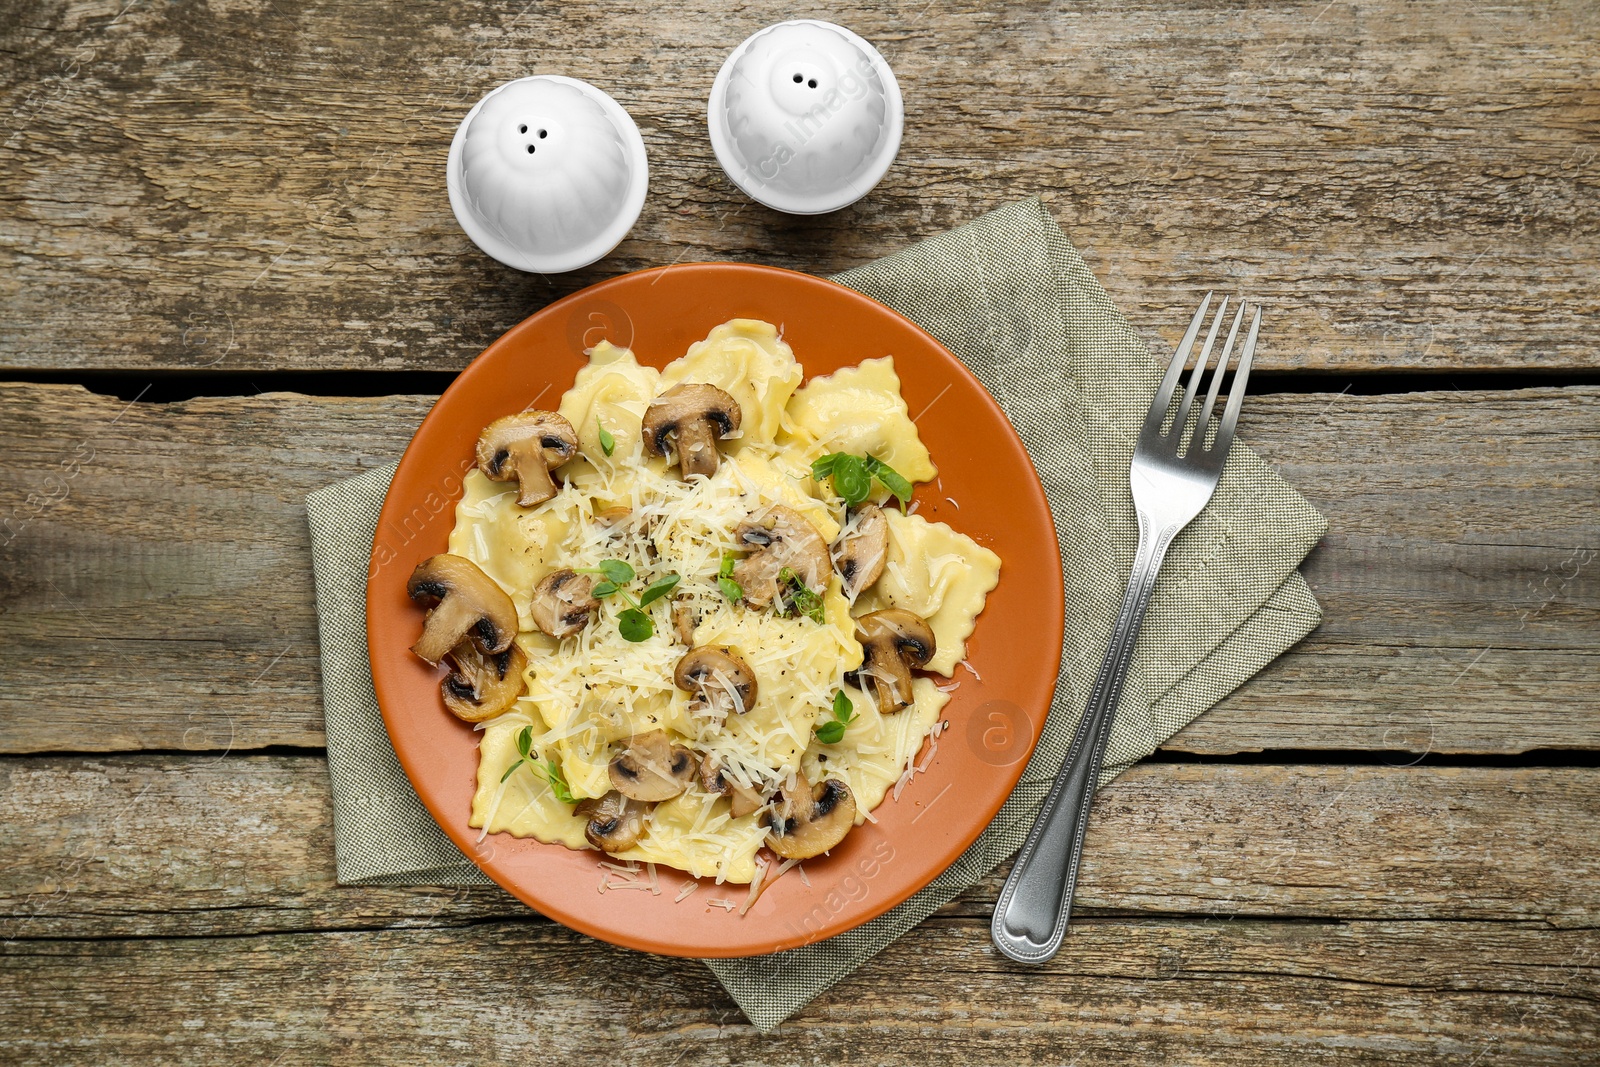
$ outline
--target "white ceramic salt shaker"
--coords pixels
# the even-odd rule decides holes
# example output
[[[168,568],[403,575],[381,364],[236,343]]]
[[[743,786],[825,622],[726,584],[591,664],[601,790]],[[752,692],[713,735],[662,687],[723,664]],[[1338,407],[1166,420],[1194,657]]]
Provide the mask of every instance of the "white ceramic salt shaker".
[[[903,102],[895,76],[876,48],[850,30],[819,20],[793,20],[766,27],[742,43],[725,61],[714,81],[708,108],[709,135],[718,160],[732,181],[750,197],[776,210],[797,214],[820,214],[841,209],[861,198],[881,180],[897,154],[903,130]]]
[[[507,266],[530,272],[553,273],[578,269],[607,255],[626,235],[640,214],[649,181],[643,138],[629,115],[610,95],[579,79],[542,74],[509,82],[490,92],[469,111],[454,136],[447,159],[447,187],[452,208],[462,228],[481,250]]]

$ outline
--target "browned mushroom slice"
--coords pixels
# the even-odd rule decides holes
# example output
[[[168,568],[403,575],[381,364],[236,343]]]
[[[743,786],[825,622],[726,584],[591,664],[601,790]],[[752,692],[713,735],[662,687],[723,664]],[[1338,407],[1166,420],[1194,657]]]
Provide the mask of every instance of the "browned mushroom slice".
[[[727,647],[700,646],[691,649],[679,660],[674,673],[674,681],[677,687],[694,695],[699,704],[724,712],[731,711],[742,713],[749,710],[755,703],[758,687],[756,676],[747,663]]]
[[[671,608],[671,620],[675,636],[679,643],[693,647],[694,632],[699,624],[691,597],[681,595],[674,598]]]
[[[518,629],[517,611],[509,596],[473,562],[463,557],[446,553],[433,556],[419,563],[407,582],[407,592],[413,601],[428,608],[423,633],[411,650],[430,664],[436,664],[465,637],[470,637],[483,652],[498,653],[509,647]]]
[[[632,508],[622,505],[616,505],[602,510],[596,513],[594,518],[597,523],[610,529],[613,537],[627,528],[632,515]]]
[[[880,713],[897,711],[913,703],[912,668],[925,666],[937,650],[935,634],[923,618],[907,610],[891,608],[864,615],[856,620],[856,638],[863,648],[863,663],[855,674],[858,681],[870,680]]]
[[[625,750],[611,761],[608,771],[614,789],[635,800],[653,802],[669,799],[683,793],[696,773],[696,763],[693,752],[686,747],[672,744],[665,731],[655,730],[633,736]]]
[[[551,637],[564,638],[577,633],[589,624],[599,607],[599,600],[592,595],[593,579],[587,575],[580,575],[570,569],[562,569],[549,573],[535,586],[530,601],[530,614],[540,630]]]
[[[645,817],[650,805],[631,799],[614,790],[599,798],[588,798],[578,803],[574,809],[574,814],[587,820],[584,837],[595,847],[609,853],[623,852],[632,847],[643,834]]]
[[[888,521],[877,504],[867,503],[853,511],[839,540],[834,546],[832,553],[836,568],[841,577],[844,596],[853,601],[880,577],[886,564],[889,532]]]
[[[773,808],[766,818],[768,827],[767,846],[784,858],[802,860],[816,856],[836,846],[853,827],[856,814],[856,804],[847,784],[838,779],[826,779],[813,788],[803,775],[797,775],[794,786],[780,791]]]
[[[516,479],[519,484],[519,505],[532,506],[554,497],[557,488],[549,472],[571,459],[577,453],[578,439],[569,421],[558,413],[549,411],[528,411],[494,420],[484,428],[477,443],[476,456],[478,468],[490,479],[501,481]]]
[[[730,813],[736,818],[750,814],[763,806],[766,801],[757,790],[736,783],[724,774],[717,756],[708,754],[702,758],[699,770],[699,783],[706,792],[730,798]]]
[[[664,457],[672,447],[677,448],[682,476],[699,475],[710,476],[716,472],[720,462],[715,440],[732,435],[741,426],[742,410],[737,401],[722,389],[707,384],[687,383],[676,386],[652,401],[641,422],[645,449],[652,454]]]
[[[758,810],[766,804],[765,798],[758,791],[729,781],[730,813],[733,817],[738,818],[748,815]]]
[[[447,654],[446,660],[452,671],[441,683],[441,691],[446,707],[459,718],[469,722],[482,722],[499,715],[510,709],[523,691],[527,657],[515,643],[499,653],[484,653],[469,639],[464,639]]]
[[[832,564],[826,541],[813,525],[798,512],[784,505],[773,505],[737,526],[735,534],[743,546],[754,551],[734,565],[732,577],[742,589],[746,603],[757,610],[767,607],[780,591],[780,577],[786,569],[812,592],[820,595],[826,588]]]

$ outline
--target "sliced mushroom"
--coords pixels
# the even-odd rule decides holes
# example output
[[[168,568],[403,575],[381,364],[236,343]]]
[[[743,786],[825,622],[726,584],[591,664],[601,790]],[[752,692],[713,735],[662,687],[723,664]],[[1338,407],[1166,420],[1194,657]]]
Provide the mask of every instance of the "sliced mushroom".
[[[445,706],[460,719],[470,722],[482,722],[501,714],[510,708],[523,691],[524,683],[523,673],[528,663],[526,654],[514,643],[499,653],[484,653],[469,639],[463,639],[445,657],[452,670],[440,684]]]
[[[686,747],[672,744],[665,731],[655,730],[633,736],[625,750],[611,761],[608,769],[611,782],[615,789],[634,800],[652,802],[669,799],[683,793],[696,774],[695,755]]]
[[[446,553],[433,556],[419,563],[408,580],[407,592],[411,599],[429,610],[421,636],[411,650],[430,664],[436,664],[465,637],[470,637],[481,651],[493,653],[503,652],[510,645],[518,629],[517,610],[508,595],[473,562],[463,557]]]
[[[632,509],[624,505],[616,505],[597,512],[594,517],[596,522],[612,530],[613,535],[627,525],[632,513]]]
[[[599,600],[592,595],[593,579],[587,575],[580,575],[570,569],[562,569],[549,573],[535,586],[530,601],[530,612],[535,623],[541,631],[552,637],[563,638],[577,633],[590,623],[599,606]]]
[[[813,787],[804,776],[797,774],[794,785],[779,792],[773,809],[766,818],[769,831],[766,844],[781,857],[800,860],[814,857],[835,847],[853,827],[856,814],[856,804],[848,785],[840,779],[830,778]]]
[[[855,673],[857,681],[870,679],[879,711],[887,713],[900,710],[913,702],[911,669],[926,665],[937,649],[935,634],[923,618],[905,609],[891,608],[864,615],[856,620],[856,638],[863,648],[863,664]]]
[[[549,472],[577,454],[578,438],[569,421],[558,413],[549,411],[528,411],[494,420],[484,428],[477,443],[476,454],[477,465],[484,475],[496,481],[518,480],[519,486],[519,504],[527,508],[554,497],[557,488]]]
[[[632,847],[643,833],[645,816],[649,809],[649,805],[632,799],[613,789],[600,798],[589,798],[577,803],[573,814],[588,820],[585,829],[585,838],[595,847],[609,853],[623,852]]]
[[[819,595],[825,590],[832,565],[827,543],[813,525],[798,512],[784,505],[773,505],[739,525],[734,533],[741,543],[754,551],[736,563],[731,577],[743,590],[745,602],[757,610],[767,607],[778,594],[782,572],[788,570],[811,591]]]
[[[722,772],[720,762],[716,756],[708,754],[701,761],[699,772],[699,783],[706,792],[730,798],[730,814],[736,818],[750,814],[766,804],[764,797],[756,790],[736,783]]]
[[[694,631],[698,625],[698,621],[691,596],[679,596],[674,598],[671,607],[671,619],[676,639],[686,646],[693,646]]]
[[[754,706],[759,685],[753,671],[745,661],[727,647],[700,646],[691,649],[679,660],[674,673],[674,681],[677,687],[694,695],[699,704],[715,709],[742,713]]]
[[[741,425],[742,411],[738,402],[721,388],[707,384],[687,383],[676,386],[652,401],[642,420],[643,441],[647,452],[664,457],[672,446],[676,448],[683,476],[698,475],[710,476],[717,471],[720,462],[715,440],[732,435]]]
[[[888,521],[877,504],[867,503],[854,511],[839,540],[833,547],[832,556],[837,570],[841,577],[844,595],[852,602],[881,576],[886,564],[889,532]]]

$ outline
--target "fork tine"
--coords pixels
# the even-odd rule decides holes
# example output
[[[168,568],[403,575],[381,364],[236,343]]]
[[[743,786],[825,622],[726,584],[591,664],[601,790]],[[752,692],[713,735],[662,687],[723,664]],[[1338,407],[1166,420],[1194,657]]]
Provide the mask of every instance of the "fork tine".
[[[1207,396],[1186,454],[1192,454],[1203,446],[1208,425],[1212,417],[1222,378],[1226,371],[1245,310],[1245,304],[1242,297],[1226,339],[1226,341],[1212,372]]]
[[[1230,298],[1225,296],[1219,305],[1216,315],[1208,332],[1203,348],[1189,380],[1173,424],[1172,433],[1176,443],[1181,443],[1183,431],[1187,423],[1187,418],[1197,392],[1199,384],[1203,377],[1216,339],[1227,309]]]
[[[1214,292],[1208,292],[1196,312],[1185,334],[1176,349],[1150,407],[1142,432],[1141,437],[1158,435],[1171,401],[1177,381],[1188,360],[1194,342],[1203,323]]]
[[[1232,440],[1238,415],[1244,396],[1261,321],[1261,307],[1257,305],[1250,328],[1230,390],[1229,398],[1213,450],[1219,454],[1219,458],[1224,459]]]

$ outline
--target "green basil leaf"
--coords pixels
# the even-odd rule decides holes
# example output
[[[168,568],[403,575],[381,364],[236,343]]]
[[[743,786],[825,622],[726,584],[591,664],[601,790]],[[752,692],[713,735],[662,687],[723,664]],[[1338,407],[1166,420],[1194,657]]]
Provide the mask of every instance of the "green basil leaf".
[[[728,577],[719,577],[718,583],[722,593],[729,602],[738,603],[744,599],[744,591],[739,583]]]
[[[826,722],[816,727],[816,737],[825,744],[837,744],[842,740],[845,729],[844,723],[835,720]]]
[[[812,476],[814,480],[820,482],[832,474],[835,462],[844,454],[838,453],[833,453],[821,457],[813,461],[812,468]]]
[[[680,576],[675,573],[670,573],[647,586],[639,596],[638,604],[642,608],[670,592],[680,581]]]
[[[864,501],[871,492],[871,477],[862,461],[857,457],[841,454],[834,464],[832,472],[832,480],[835,491],[844,499],[847,505],[853,507]]]
[[[865,466],[870,472],[888,491],[902,502],[902,506],[909,502],[913,489],[912,484],[905,477],[881,460],[868,456],[865,461]]]
[[[604,454],[608,457],[612,456],[615,446],[615,440],[612,434],[605,429],[597,415],[596,420],[600,444]]]
[[[855,717],[853,710],[853,703],[841,689],[836,694],[833,701],[833,714],[836,720],[841,723],[851,722]]]
[[[727,578],[731,576],[737,561],[735,557],[730,554],[726,554],[722,559],[719,568],[719,577]]]
[[[524,758],[528,758],[531,746],[531,724],[521,729],[516,736],[516,746],[520,755]]]
[[[621,612],[618,618],[619,632],[624,639],[635,643],[645,641],[653,635],[654,629],[652,618],[642,611],[634,608],[629,608]]]
[[[599,562],[598,569],[608,581],[620,586],[634,580],[635,572],[631,565],[624,561],[612,559],[606,559]]]
[[[542,770],[543,775],[550,786],[557,799],[566,804],[574,804],[576,800],[569,787],[558,763],[553,759],[547,759]]]

